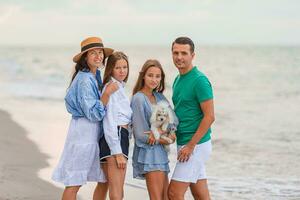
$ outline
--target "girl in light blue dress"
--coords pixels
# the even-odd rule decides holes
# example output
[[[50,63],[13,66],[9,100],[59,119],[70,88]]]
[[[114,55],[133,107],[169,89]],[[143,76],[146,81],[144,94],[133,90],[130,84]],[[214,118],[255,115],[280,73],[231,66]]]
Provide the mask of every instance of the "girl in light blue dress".
[[[143,66],[133,91],[133,95],[131,105],[133,111],[132,124],[133,133],[135,140],[132,161],[134,178],[142,179],[146,179],[147,188],[151,200],[153,199],[158,200],[167,199],[168,178],[169,168],[169,164],[168,155],[163,145],[165,144],[169,144],[166,140],[160,139],[156,141],[153,134],[150,130],[150,119],[152,112],[152,105],[156,104],[161,101],[168,101],[162,93],[163,93],[165,85],[164,78],[165,80],[165,75],[160,63],[156,60],[147,60]],[[175,123],[168,127],[173,130],[176,129],[178,122],[177,118],[174,112],[173,113]],[[168,137],[174,142],[176,138],[175,134],[173,134]]]
[[[102,120],[106,112],[105,107],[111,94],[119,88],[114,82],[108,85],[102,95],[99,90],[102,83],[99,68],[103,63],[106,57],[112,54],[113,49],[103,47],[102,39],[95,37],[91,37],[82,41],[81,46],[81,52],[72,59],[76,64],[72,80],[65,97],[65,103],[67,110],[72,116],[63,151],[59,162],[53,173],[52,179],[65,185],[65,189],[62,198],[64,200],[75,200],[80,187],[88,181],[98,182],[97,186],[94,193],[94,199],[105,199],[107,191],[107,185],[100,182],[105,182],[106,180],[100,167],[99,152],[99,146],[98,142],[101,136]]]

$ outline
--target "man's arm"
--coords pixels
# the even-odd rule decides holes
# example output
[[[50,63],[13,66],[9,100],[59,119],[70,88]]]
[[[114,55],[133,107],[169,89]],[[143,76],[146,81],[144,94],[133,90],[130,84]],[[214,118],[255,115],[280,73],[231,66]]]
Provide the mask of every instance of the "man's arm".
[[[181,162],[183,162],[188,161],[188,160],[194,149],[194,148],[199,141],[205,134],[210,127],[212,123],[213,123],[215,119],[214,112],[214,106],[213,99],[211,99],[200,103],[200,106],[204,115],[204,116],[201,122],[198,127],[197,131],[196,132],[192,138],[178,153],[178,157],[177,159]]]

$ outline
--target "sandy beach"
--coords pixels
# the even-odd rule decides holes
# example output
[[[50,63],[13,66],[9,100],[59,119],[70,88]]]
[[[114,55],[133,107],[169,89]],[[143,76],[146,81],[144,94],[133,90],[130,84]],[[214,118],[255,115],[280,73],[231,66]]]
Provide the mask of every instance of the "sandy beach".
[[[25,199],[40,199],[49,200],[58,199],[62,190],[47,182],[39,178],[37,174],[37,171],[48,166],[47,160],[48,155],[40,152],[36,144],[27,138],[25,129],[15,122],[6,111],[0,110],[0,126],[1,124],[0,145],[0,199],[6,200]]]

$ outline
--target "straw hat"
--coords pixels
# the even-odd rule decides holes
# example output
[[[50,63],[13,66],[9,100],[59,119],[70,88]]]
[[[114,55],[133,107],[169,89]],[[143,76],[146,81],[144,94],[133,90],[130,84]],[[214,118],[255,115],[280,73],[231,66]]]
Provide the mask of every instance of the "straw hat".
[[[80,59],[83,54],[88,51],[96,48],[100,48],[104,50],[104,54],[106,58],[107,57],[110,56],[114,50],[110,48],[105,48],[103,44],[102,39],[98,37],[91,37],[84,39],[81,43],[81,52],[74,56],[73,59],[73,60],[76,64]]]

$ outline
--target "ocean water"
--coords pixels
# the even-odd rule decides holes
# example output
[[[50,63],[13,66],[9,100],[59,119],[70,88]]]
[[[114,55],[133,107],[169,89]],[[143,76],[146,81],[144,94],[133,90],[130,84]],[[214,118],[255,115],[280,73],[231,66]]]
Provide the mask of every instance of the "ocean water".
[[[258,46],[197,46],[194,64],[209,77],[214,89],[216,120],[212,128],[213,153],[207,164],[207,172],[210,189],[213,199],[281,199],[300,199],[300,77],[300,47]],[[0,87],[1,95],[19,100],[49,102],[62,102],[73,70],[72,56],[77,52],[78,47],[51,46],[53,47],[0,47]],[[171,100],[171,88],[173,80],[178,73],[172,62],[170,47],[166,46],[114,46],[114,48],[124,51],[129,57],[130,65],[130,73],[127,90],[129,96],[136,80],[138,72],[145,61],[150,58],[158,59],[162,64],[166,73],[166,96]],[[126,183],[133,186],[145,188],[145,182],[132,179],[132,169],[129,164]],[[173,168],[176,160],[175,146],[173,144],[171,153],[169,157],[171,169]],[[32,110],[36,106],[32,104]]]

